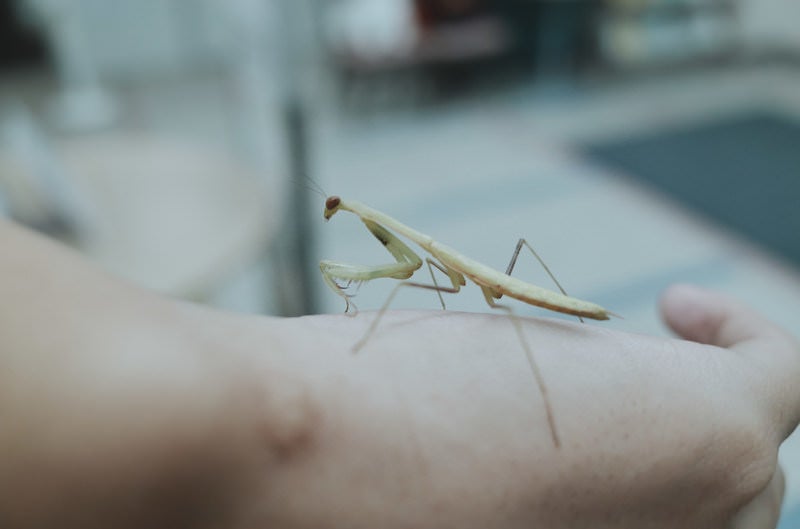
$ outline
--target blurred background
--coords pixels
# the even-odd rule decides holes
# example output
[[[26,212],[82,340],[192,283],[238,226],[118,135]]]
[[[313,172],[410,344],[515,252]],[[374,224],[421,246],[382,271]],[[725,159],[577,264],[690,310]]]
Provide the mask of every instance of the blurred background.
[[[654,306],[660,290],[676,281],[695,282],[736,295],[800,335],[800,3],[791,0],[0,0],[0,210],[6,216],[68,243],[113,272],[159,292],[234,310],[283,316],[342,311],[345,304],[323,285],[317,264],[321,257],[362,264],[385,263],[389,257],[354,217],[340,214],[327,225],[321,219],[325,192],[365,202],[493,267],[505,269],[518,237],[527,237],[571,294],[603,304],[625,317],[607,325],[632,332],[666,334]],[[787,509],[782,527],[800,527],[800,443],[792,437],[780,454],[788,471]],[[352,289],[361,310],[379,308],[393,286],[385,279]],[[447,298],[449,310],[487,311],[477,288]],[[438,308],[436,295],[407,291],[398,296],[394,308]],[[530,256],[523,256],[514,274],[547,287],[549,281]],[[515,306],[522,315],[548,315],[533,307]]]

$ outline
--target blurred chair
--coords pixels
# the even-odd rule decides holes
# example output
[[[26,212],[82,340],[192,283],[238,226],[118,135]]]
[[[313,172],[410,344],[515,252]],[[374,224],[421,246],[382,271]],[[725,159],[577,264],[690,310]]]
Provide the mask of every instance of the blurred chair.
[[[327,21],[334,28],[328,43],[337,68],[343,96],[348,100],[367,104],[385,94],[399,93],[399,101],[418,100],[431,95],[435,97],[456,95],[473,87],[494,86],[496,82],[533,74],[537,77],[574,77],[578,67],[590,61],[596,53],[595,23],[599,8],[597,3],[586,0],[563,2],[551,0],[386,0],[372,4],[373,20],[393,20],[392,31],[379,33],[361,19],[360,0],[351,0],[336,5]],[[378,4],[386,5],[382,12],[376,8]]]
[[[78,212],[78,216],[92,221],[90,226],[73,222],[63,205],[63,195],[48,195],[48,187],[40,185],[41,177],[35,173],[43,167],[7,147],[0,152],[0,191],[12,184],[20,193],[4,193],[8,210],[28,211],[28,219],[59,217],[66,223],[84,229],[67,238],[80,250],[109,270],[140,285],[187,299],[207,302],[235,274],[262,257],[277,228],[277,209],[263,181],[223,151],[172,138],[119,133],[65,138],[52,143],[51,163],[57,159],[70,194],[90,210]],[[14,201],[26,200],[22,210]]]
[[[484,0],[466,0],[462,2],[447,2],[428,0],[385,0],[370,5],[370,18],[365,17],[362,7],[366,2],[353,0],[335,6],[329,13],[327,20],[329,32],[329,49],[335,65],[341,91],[346,100],[369,104],[369,100],[391,99],[394,94],[401,101],[419,101],[432,91],[436,95],[456,89],[480,66],[506,56],[511,49],[511,40],[508,28],[491,3]],[[374,30],[373,25],[384,27],[383,31]]]
[[[38,112],[28,112],[22,104],[0,116],[0,200],[6,213],[14,219],[70,243],[113,272],[149,288],[188,299],[217,302],[218,294],[241,280],[242,272],[266,277],[263,258],[277,231],[282,214],[279,121],[270,128],[275,96],[268,71],[275,67],[264,35],[270,35],[269,4],[258,0],[185,2],[177,0],[95,2],[91,0],[20,0],[46,36],[57,68],[56,121],[37,120],[42,101],[25,93],[11,94]],[[247,311],[274,307],[265,279],[256,286],[264,288],[244,302]],[[43,77],[44,95],[52,90],[49,77]],[[245,8],[264,4],[262,11]],[[113,87],[113,98],[103,87]]]
[[[66,130],[91,130],[111,125],[117,117],[118,111],[115,101],[101,84],[86,35],[82,20],[78,13],[78,6],[76,0],[18,0],[44,28],[50,43],[50,52],[53,58],[60,81],[60,89],[53,99],[51,111],[58,126]]]

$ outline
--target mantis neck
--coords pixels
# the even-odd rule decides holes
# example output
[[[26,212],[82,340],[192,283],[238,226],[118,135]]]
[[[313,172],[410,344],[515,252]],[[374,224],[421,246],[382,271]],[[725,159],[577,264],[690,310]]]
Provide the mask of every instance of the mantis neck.
[[[411,240],[422,247],[428,249],[433,240],[431,237],[410,227],[391,217],[359,202],[349,202],[342,201],[340,208],[352,212],[360,218],[373,221]]]

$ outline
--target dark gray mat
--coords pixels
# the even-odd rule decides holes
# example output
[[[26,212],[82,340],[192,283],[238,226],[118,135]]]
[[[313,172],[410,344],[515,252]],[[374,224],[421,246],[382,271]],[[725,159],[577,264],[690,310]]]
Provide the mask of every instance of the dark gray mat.
[[[593,159],[648,183],[669,196],[745,236],[800,266],[800,123],[789,118],[764,112],[753,112],[701,124],[659,131],[618,142],[586,146],[585,152]]]

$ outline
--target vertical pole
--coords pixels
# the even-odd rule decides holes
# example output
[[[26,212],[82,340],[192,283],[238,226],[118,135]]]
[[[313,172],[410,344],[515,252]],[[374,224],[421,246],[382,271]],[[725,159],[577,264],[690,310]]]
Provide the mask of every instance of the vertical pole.
[[[309,157],[308,117],[301,98],[291,96],[284,104],[283,115],[288,153],[288,165],[287,170],[290,181],[287,188],[290,207],[287,211],[287,219],[285,233],[287,237],[287,258],[292,284],[282,286],[289,289],[288,298],[281,306],[286,315],[296,316],[315,313],[317,309],[314,284],[318,278],[318,271],[313,267],[315,242],[314,231],[310,221],[311,203],[308,188],[303,182],[310,174]]]
[[[279,291],[279,310],[283,316],[296,316],[316,313],[318,309],[315,292],[319,280],[314,253],[315,243],[310,214],[312,206],[308,188],[305,182],[311,175],[308,115],[307,109],[310,59],[310,50],[314,43],[314,38],[309,29],[310,17],[307,0],[281,0],[282,29],[281,33],[282,65],[281,72],[283,80],[281,98],[284,139],[287,153],[285,170],[289,181],[286,187],[288,208],[283,222],[282,239],[278,245],[280,254],[278,268],[279,278],[275,283]]]

